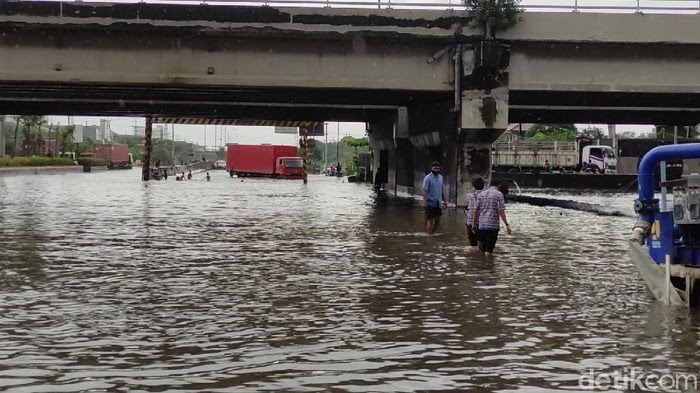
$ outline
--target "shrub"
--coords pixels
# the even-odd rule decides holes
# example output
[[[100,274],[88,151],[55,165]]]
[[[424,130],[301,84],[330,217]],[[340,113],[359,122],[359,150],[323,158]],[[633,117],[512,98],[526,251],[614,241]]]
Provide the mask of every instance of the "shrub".
[[[65,158],[56,158],[40,156],[32,156],[30,157],[18,157],[12,158],[6,157],[4,158],[0,157],[0,167],[20,167],[27,166],[31,167],[38,166],[69,166],[75,164],[72,160]]]

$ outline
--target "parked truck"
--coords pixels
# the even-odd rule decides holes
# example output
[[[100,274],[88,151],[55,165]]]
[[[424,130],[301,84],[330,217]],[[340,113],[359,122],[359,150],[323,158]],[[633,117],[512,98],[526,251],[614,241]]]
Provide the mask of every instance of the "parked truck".
[[[81,157],[92,157],[104,160],[107,164],[108,169],[133,169],[133,155],[129,152],[129,148],[127,145],[110,143],[110,144],[95,145],[93,151],[81,153]]]
[[[299,178],[303,177],[303,163],[301,158],[297,156],[297,148],[293,146],[267,145],[251,145],[227,144],[227,152],[226,169],[231,176],[238,175],[239,177],[248,176],[290,178]]]
[[[617,173],[617,159],[612,147],[603,145],[595,145],[587,141],[513,141],[511,142],[496,142],[493,146],[493,170],[499,172],[521,172],[551,170],[578,172],[584,170],[605,173]]]

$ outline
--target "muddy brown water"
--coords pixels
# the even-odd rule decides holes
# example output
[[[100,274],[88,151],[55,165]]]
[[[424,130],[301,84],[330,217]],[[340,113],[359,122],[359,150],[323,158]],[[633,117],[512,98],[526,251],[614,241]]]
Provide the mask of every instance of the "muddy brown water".
[[[447,210],[438,236],[426,236],[419,206],[412,200],[377,197],[369,186],[343,183],[334,178],[312,176],[307,187],[299,181],[232,179],[220,170],[208,183],[200,173],[190,182],[161,181],[141,184],[138,170],[116,172],[0,178],[0,390],[31,392],[125,391],[134,392],[181,391],[499,391],[578,390],[582,375],[620,371],[636,366],[648,373],[693,373],[700,369],[697,315],[667,309],[652,300],[628,259],[625,241],[634,221],[628,217],[603,217],[576,211],[508,204],[514,235],[500,237],[495,257],[488,259],[468,253],[462,211]],[[624,209],[631,205],[633,194],[598,196],[596,200]]]

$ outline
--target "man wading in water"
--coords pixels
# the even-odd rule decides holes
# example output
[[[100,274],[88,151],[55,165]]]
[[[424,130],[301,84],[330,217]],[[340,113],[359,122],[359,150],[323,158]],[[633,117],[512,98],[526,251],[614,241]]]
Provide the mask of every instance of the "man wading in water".
[[[440,174],[440,166],[439,162],[435,161],[431,165],[431,173],[425,176],[423,183],[423,201],[422,206],[426,216],[427,222],[427,230],[428,234],[434,234],[439,224],[441,213],[442,215],[441,209],[443,205],[446,207],[446,199],[444,195],[443,178]]]
[[[486,256],[490,256],[493,252],[497,241],[500,227],[499,217],[504,222],[508,234],[512,233],[511,229],[506,216],[504,195],[498,190],[499,182],[492,178],[489,190],[480,192],[477,197],[476,209],[473,216],[472,231],[476,233],[478,238],[480,251],[484,252]]]

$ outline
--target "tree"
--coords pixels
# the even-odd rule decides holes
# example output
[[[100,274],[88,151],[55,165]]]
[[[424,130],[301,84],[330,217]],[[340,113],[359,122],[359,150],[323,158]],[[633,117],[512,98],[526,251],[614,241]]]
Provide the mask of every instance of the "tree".
[[[75,126],[71,125],[62,130],[58,136],[59,131],[57,128],[57,135],[60,139],[60,150],[65,153],[73,151],[74,143],[74,134]]]
[[[344,172],[348,174],[357,174],[358,152],[358,148],[366,148],[369,146],[368,137],[356,138],[350,136],[346,136],[340,141],[344,144],[350,147],[354,148],[355,155],[348,160],[346,158]]]
[[[496,32],[504,31],[514,26],[520,19],[520,14],[524,11],[519,6],[520,0],[464,0],[464,3],[471,12],[471,27],[483,29],[484,38],[489,39],[495,39]]]
[[[618,140],[619,139],[635,139],[640,137],[635,133],[632,131],[623,131],[625,132],[621,132],[617,133]]]
[[[15,116],[14,121],[15,119],[15,127],[13,140],[13,144],[12,153],[11,157],[14,158],[17,150],[17,143],[18,133],[20,122],[21,117],[19,116]]]
[[[369,146],[368,138],[367,137],[359,138],[354,138],[350,136],[345,136],[341,141],[347,145],[354,148],[355,149],[355,153],[356,157],[358,153],[358,148],[365,147]]]
[[[592,127],[584,130],[583,133],[589,135],[594,139],[598,140],[604,138],[605,134],[602,129],[601,129],[597,127]]]
[[[574,141],[578,133],[578,132],[574,124],[536,124],[527,131],[527,136],[529,140],[538,141]]]

